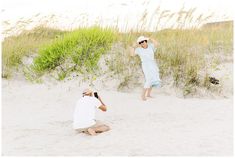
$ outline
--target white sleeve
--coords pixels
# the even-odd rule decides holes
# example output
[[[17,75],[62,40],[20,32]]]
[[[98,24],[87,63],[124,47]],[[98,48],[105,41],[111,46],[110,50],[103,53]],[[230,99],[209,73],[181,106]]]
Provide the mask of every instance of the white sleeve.
[[[149,43],[155,53],[156,49],[153,43]]]
[[[92,97],[92,99],[93,103],[96,108],[99,108],[102,104],[96,97]]]
[[[139,52],[137,47],[134,51],[135,54],[139,55]]]

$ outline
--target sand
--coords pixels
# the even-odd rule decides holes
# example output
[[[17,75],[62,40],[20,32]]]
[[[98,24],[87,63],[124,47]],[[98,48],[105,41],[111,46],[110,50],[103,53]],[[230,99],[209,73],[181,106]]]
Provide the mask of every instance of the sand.
[[[2,80],[2,155],[7,156],[112,156],[160,156],[164,155],[169,156],[231,156],[233,152],[233,98],[208,99],[192,98],[183,99],[175,96],[161,93],[154,89],[153,94],[154,98],[145,101],[140,100],[139,92],[125,93],[109,90],[105,90],[99,89],[99,93],[103,100],[107,105],[109,111],[105,112],[97,111],[97,119],[102,121],[110,126],[112,130],[94,137],[83,134],[77,134],[72,128],[72,115],[76,100],[81,97],[81,90],[88,85],[79,85],[77,81],[71,81],[48,84],[34,84],[21,80]]]

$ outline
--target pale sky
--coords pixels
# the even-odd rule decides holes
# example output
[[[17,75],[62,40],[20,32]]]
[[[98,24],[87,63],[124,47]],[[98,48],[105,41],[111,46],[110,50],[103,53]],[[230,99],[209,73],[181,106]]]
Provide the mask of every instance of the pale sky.
[[[55,14],[59,22],[58,26],[64,28],[75,27],[84,23],[81,19],[85,19],[87,25],[92,25],[98,20],[103,25],[113,25],[118,19],[118,27],[125,27],[128,22],[129,27],[133,27],[141,17],[146,9],[150,15],[160,4],[161,10],[179,11],[180,8],[184,5],[186,9],[194,8],[195,7],[197,8],[196,12],[206,14],[215,13],[214,21],[227,20],[233,19],[233,0],[166,0],[56,0],[58,1],[52,0],[2,0],[1,11],[2,21],[7,21],[13,23],[21,19],[26,19],[31,17],[39,13],[41,17],[44,16]],[[226,19],[224,19],[224,15],[226,15]]]

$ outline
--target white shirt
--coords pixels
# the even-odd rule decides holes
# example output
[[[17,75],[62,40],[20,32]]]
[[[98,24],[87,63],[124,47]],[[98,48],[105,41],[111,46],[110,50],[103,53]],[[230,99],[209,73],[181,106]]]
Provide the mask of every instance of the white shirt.
[[[102,105],[100,101],[97,98],[88,96],[85,96],[83,97],[77,101],[73,117],[73,127],[74,129],[85,128],[89,127],[95,124],[95,111],[98,107]]]

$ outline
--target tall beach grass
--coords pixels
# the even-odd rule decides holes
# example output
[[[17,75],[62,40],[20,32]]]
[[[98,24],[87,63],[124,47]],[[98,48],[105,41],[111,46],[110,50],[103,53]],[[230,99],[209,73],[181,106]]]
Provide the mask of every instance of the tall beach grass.
[[[5,38],[3,42],[2,43],[2,77],[5,78],[10,78],[12,74],[12,71],[16,71],[16,70],[21,63],[22,65],[22,58],[25,56],[31,55],[36,53],[37,54],[39,48],[43,45],[51,42],[55,39],[61,36],[66,32],[57,29],[47,28],[40,26],[38,27],[37,27],[32,30],[24,31],[20,34],[16,36],[12,36]]]
[[[30,31],[23,31],[20,35],[8,37],[2,42],[3,48],[3,54],[2,77],[9,78],[12,68],[17,68],[22,62],[22,57],[27,55],[33,53],[37,56],[30,67],[28,73],[32,73],[37,78],[46,72],[57,71],[58,79],[63,80],[72,72],[76,72],[82,75],[86,73],[92,73],[98,70],[98,62],[101,56],[108,52],[117,43],[121,43],[119,48],[112,49],[112,54],[107,63],[110,70],[121,80],[119,89],[129,86],[134,80],[139,79],[137,71],[141,70],[140,65],[140,59],[129,57],[128,47],[136,40],[139,35],[143,35],[148,36],[157,40],[159,44],[156,53],[155,57],[160,69],[160,75],[163,81],[172,78],[174,86],[181,88],[184,96],[195,92],[197,87],[205,87],[209,89],[210,85],[207,72],[212,61],[208,61],[204,56],[217,54],[216,64],[220,64],[221,60],[219,59],[220,55],[232,56],[233,48],[233,22],[229,22],[214,24],[206,24],[213,15],[195,15],[196,8],[192,8],[187,10],[183,7],[177,12],[172,12],[168,10],[161,10],[158,5],[154,13],[144,12],[137,25],[136,30],[127,28],[123,33],[118,30],[118,20],[116,26],[105,28],[101,26],[88,27],[84,27],[69,31],[64,31],[42,27],[36,28]],[[171,26],[164,29],[159,29],[164,26]],[[150,27],[152,31],[147,31]]]

